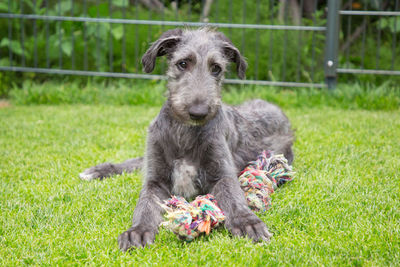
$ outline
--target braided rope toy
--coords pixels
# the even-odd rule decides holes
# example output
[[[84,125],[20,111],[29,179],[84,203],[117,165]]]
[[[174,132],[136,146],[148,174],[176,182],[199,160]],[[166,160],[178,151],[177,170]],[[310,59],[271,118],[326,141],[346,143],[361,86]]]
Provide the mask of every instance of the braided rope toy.
[[[222,223],[226,218],[218,205],[214,195],[208,194],[204,196],[199,196],[193,201],[189,203],[183,197],[173,196],[160,205],[166,210],[166,220],[161,224],[173,232],[182,240],[191,241],[202,233],[208,235],[210,231]],[[271,206],[271,194],[280,186],[293,179],[294,173],[286,158],[282,155],[276,155],[271,151],[264,151],[258,156],[257,160],[250,162],[246,168],[239,174],[239,182],[241,187],[245,194],[248,205],[253,211],[267,211]]]
[[[225,217],[221,209],[217,206],[217,202],[212,194],[208,194],[204,196],[199,196],[193,201],[189,203],[182,197],[173,196],[161,206],[166,210],[166,216],[167,220],[161,224],[165,226],[178,236],[182,240],[191,241],[203,232],[208,235],[213,227],[214,228],[224,221]]]

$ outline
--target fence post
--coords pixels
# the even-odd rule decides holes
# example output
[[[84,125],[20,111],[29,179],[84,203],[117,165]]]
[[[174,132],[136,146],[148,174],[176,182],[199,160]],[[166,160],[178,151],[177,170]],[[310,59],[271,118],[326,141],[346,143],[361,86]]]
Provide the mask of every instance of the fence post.
[[[341,0],[328,0],[328,7],[327,26],[326,33],[325,56],[324,66],[325,72],[325,81],[329,89],[335,89],[337,82],[337,73],[336,71],[338,67],[338,57],[339,35],[339,12],[341,5]]]

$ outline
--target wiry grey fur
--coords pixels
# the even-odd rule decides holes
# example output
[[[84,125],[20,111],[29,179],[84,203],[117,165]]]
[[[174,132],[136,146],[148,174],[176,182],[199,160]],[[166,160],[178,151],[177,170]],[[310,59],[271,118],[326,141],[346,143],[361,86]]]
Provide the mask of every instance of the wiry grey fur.
[[[151,72],[154,68],[157,56],[167,55],[169,67],[167,72],[169,95],[159,114],[151,124],[148,131],[146,155],[144,161],[145,179],[133,217],[132,226],[118,237],[119,247],[124,251],[132,247],[142,247],[153,243],[160,223],[163,219],[159,202],[175,194],[190,198],[196,195],[210,193],[214,195],[226,216],[225,226],[234,236],[247,236],[255,241],[268,241],[271,235],[262,221],[248,208],[243,192],[236,177],[249,161],[253,160],[265,149],[273,150],[277,153],[283,153],[291,164],[293,160],[292,144],[293,137],[289,121],[282,111],[276,106],[261,100],[252,100],[234,108],[221,103],[221,84],[229,62],[235,63],[238,76],[243,78],[247,65],[237,48],[221,33],[205,28],[195,30],[176,29],[165,32],[149,49],[141,59],[146,72]],[[105,163],[88,169],[80,175],[82,179],[101,178],[124,172],[129,172],[141,167],[143,159],[137,158],[118,164]]]

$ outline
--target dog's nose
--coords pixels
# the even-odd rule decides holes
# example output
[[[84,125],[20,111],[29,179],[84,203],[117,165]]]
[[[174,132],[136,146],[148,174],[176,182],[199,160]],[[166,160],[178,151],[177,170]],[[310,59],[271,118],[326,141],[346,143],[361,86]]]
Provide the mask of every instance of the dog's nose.
[[[198,104],[190,107],[188,111],[191,119],[194,120],[202,120],[207,116],[208,112],[208,106],[204,104]]]

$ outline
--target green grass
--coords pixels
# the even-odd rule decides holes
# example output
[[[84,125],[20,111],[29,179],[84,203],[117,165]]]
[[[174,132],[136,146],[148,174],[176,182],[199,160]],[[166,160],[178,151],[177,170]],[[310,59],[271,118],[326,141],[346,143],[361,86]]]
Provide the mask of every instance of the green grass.
[[[72,104],[92,104],[125,105],[159,106],[165,101],[165,81],[152,81],[128,80],[124,79],[103,81],[103,82],[90,80],[78,82],[66,81],[62,83],[56,82],[36,83],[26,80],[21,87],[15,87],[11,89],[9,97],[12,102],[17,105],[33,105],[42,104],[49,105]],[[326,89],[300,88],[289,89],[260,86],[239,86],[225,85],[223,91],[224,101],[231,104],[237,104],[247,99],[260,98],[273,102],[284,108],[295,107],[338,107],[348,109],[385,110],[394,110],[400,108],[400,88],[389,81],[378,87],[368,84],[340,85],[337,90],[330,91]]]
[[[259,215],[274,234],[272,241],[266,245],[254,244],[250,240],[233,238],[224,228],[189,243],[180,242],[172,233],[162,229],[153,247],[122,253],[118,250],[117,236],[128,228],[140,189],[142,175],[138,172],[100,181],[86,182],[78,179],[78,173],[89,166],[106,161],[116,162],[143,154],[147,126],[159,110],[159,102],[139,105],[65,105],[15,105],[17,97],[12,98],[14,105],[0,109],[0,265],[6,266],[30,264],[41,265],[69,265],[73,264],[110,265],[252,266],[269,265],[400,265],[400,259],[400,144],[400,110],[388,100],[378,107],[391,106],[390,111],[361,109],[363,103],[352,106],[349,99],[339,102],[338,107],[324,100],[315,101],[289,91],[282,90],[270,93],[271,99],[283,102],[287,113],[296,130],[295,152],[296,156],[294,166],[297,173],[295,180],[277,191],[273,196],[271,210]],[[232,90],[224,96],[231,103],[239,102],[250,95]],[[372,93],[359,94],[365,99],[375,99]],[[62,90],[60,86],[51,90]]]

